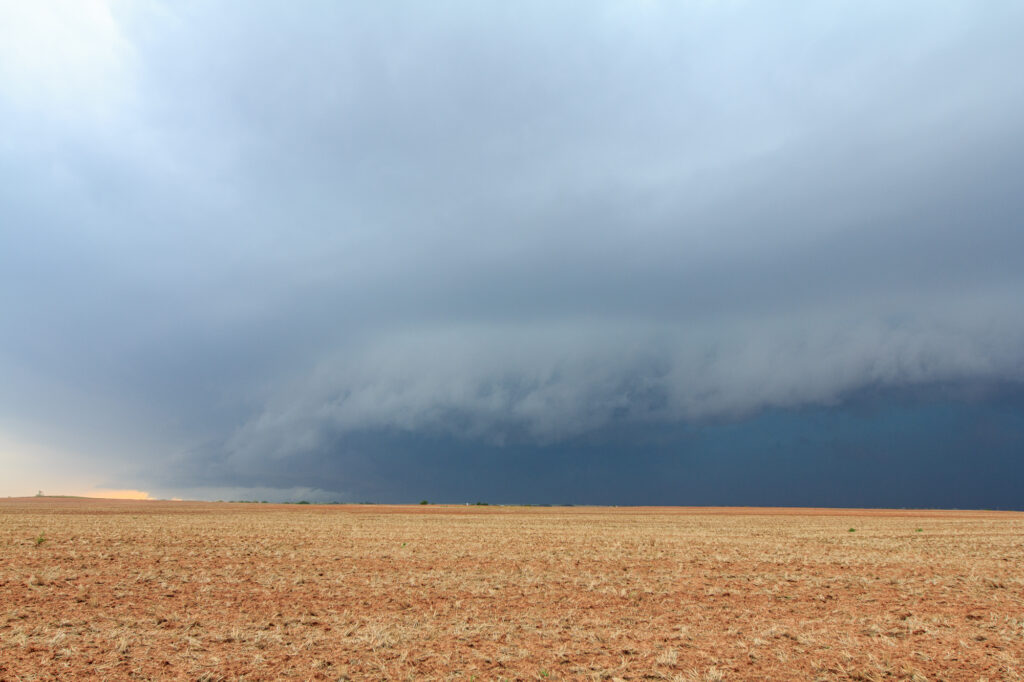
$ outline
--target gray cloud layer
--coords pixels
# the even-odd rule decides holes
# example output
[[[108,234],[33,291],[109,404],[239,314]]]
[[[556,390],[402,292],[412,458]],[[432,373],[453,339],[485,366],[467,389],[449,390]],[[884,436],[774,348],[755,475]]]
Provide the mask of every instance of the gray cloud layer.
[[[374,6],[115,5],[117,12],[76,17],[10,18],[0,35],[0,426],[125,462],[121,454],[212,448],[241,469],[251,462],[326,449],[339,432],[390,428],[500,441],[524,437],[544,444],[588,432],[618,420],[654,423],[740,415],[763,408],[839,402],[850,390],[933,383],[1024,380],[1024,86],[1017,74],[1024,12],[1014,3],[813,4],[784,12],[752,2],[685,6],[621,2],[503,6],[464,2],[393,11]],[[32,28],[42,43],[2,33]],[[44,59],[46,40],[63,42]]]

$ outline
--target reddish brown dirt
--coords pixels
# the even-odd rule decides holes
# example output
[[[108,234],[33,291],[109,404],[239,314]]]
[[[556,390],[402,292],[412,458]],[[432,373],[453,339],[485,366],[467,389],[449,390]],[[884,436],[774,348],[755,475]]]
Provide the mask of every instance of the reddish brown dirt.
[[[631,508],[531,508],[440,506],[315,506],[29,498],[0,500],[0,680],[103,678],[216,679],[809,679],[1020,680],[1024,671],[1024,513],[898,510]]]

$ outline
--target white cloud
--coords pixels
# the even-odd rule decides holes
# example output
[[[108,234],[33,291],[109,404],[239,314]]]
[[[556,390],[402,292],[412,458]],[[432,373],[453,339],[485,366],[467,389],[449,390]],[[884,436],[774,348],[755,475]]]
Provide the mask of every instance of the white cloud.
[[[104,0],[65,0],[49,2],[0,2],[0,101],[24,110],[31,116],[41,116],[66,123],[84,118],[99,120],[110,119],[126,102],[132,86],[132,49],[112,10],[112,3]]]

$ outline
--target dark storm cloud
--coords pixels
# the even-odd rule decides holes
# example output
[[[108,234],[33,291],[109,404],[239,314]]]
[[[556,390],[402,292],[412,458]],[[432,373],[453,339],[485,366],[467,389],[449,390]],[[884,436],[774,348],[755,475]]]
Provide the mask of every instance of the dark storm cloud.
[[[267,487],[250,472],[263,471],[283,487],[315,487],[322,461],[341,460],[352,437],[395,432],[422,439],[454,438],[481,447],[553,447],[611,429],[669,425],[812,405],[839,405],[854,391],[952,383],[999,383],[1024,379],[1023,267],[1024,89],[1015,71],[1024,54],[1017,38],[1024,14],[1015,4],[812,5],[783,12],[751,3],[679,6],[615,2],[497,7],[466,3],[391,11],[356,5],[151,5],[58,21],[64,47],[45,58],[12,38],[0,77],[0,194],[0,367],[8,378],[0,394],[6,428],[141,468],[139,483]],[[302,461],[306,473],[285,482],[276,463]]]

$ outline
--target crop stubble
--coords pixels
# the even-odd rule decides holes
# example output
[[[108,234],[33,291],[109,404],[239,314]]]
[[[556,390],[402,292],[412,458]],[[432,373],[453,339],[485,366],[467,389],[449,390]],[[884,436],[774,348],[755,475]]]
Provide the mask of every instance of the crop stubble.
[[[746,679],[1024,680],[1024,513],[972,512],[646,508],[577,508],[316,506],[25,498],[0,500],[0,680],[69,678],[254,679]]]

